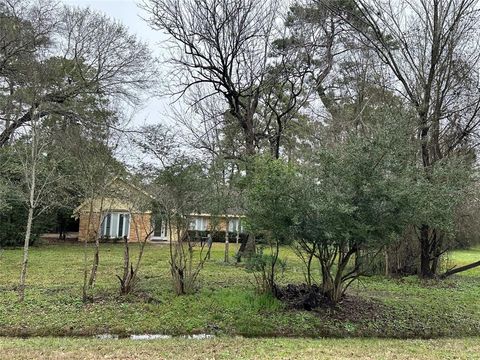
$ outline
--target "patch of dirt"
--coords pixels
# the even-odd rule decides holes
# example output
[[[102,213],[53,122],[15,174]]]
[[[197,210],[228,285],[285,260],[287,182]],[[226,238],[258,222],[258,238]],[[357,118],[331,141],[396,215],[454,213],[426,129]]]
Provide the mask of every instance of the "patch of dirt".
[[[292,309],[300,309],[310,311],[323,305],[329,302],[322,293],[320,288],[316,285],[309,286],[306,284],[289,284],[283,287],[277,287],[275,293],[277,298],[287,304],[288,307]]]
[[[374,320],[380,317],[385,313],[387,307],[379,302],[372,299],[357,296],[347,295],[336,305],[332,304],[323,294],[319,286],[315,285],[309,286],[305,284],[289,284],[283,287],[278,287],[276,293],[277,298],[286,303],[289,308],[302,310],[313,311],[322,317],[327,317],[333,320],[357,322],[367,320]]]
[[[355,323],[367,320],[377,320],[382,319],[387,311],[387,307],[383,304],[372,299],[357,296],[345,295],[341,302],[334,307],[326,308],[325,307],[316,309],[316,312],[321,316],[327,316],[332,319],[342,322],[353,322]]]

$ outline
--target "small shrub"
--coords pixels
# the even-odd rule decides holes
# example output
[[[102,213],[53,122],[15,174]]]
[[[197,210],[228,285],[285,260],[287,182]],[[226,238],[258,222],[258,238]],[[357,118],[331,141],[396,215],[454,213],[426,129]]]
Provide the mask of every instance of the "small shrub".
[[[246,269],[253,274],[258,292],[262,294],[269,293],[275,295],[277,286],[276,283],[278,276],[283,274],[286,267],[286,261],[283,260],[273,255],[268,254],[264,254],[264,249],[260,246],[254,255],[248,258],[247,257]]]

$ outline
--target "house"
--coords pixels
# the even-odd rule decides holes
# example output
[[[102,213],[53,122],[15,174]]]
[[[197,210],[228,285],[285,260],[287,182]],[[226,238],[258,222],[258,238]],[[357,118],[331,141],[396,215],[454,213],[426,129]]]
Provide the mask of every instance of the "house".
[[[151,238],[152,234],[152,215],[151,206],[153,198],[148,193],[126,181],[119,178],[114,178],[111,182],[106,185],[105,189],[97,191],[97,196],[92,199],[85,199],[74,211],[73,216],[79,220],[79,226],[78,241],[93,241],[96,237],[111,239],[121,239],[126,236],[130,241],[136,242]]]
[[[178,236],[174,226],[168,226],[165,218],[153,211],[155,201],[152,196],[140,188],[120,178],[115,178],[106,187],[105,191],[101,192],[94,198],[83,201],[74,211],[74,215],[79,221],[78,241],[93,241],[97,238],[108,239],[122,239],[126,237],[131,242],[145,241],[158,242],[176,241]],[[195,237],[204,237],[209,231],[216,234],[223,233],[224,238],[227,229],[230,236],[235,235],[238,241],[240,233],[243,233],[242,216],[233,213],[222,215],[213,216],[207,213],[199,213],[197,214],[189,214],[187,220],[189,233]]]
[[[188,229],[191,237],[205,237],[206,234],[210,233],[213,237],[213,241],[225,241],[227,233],[228,235],[229,241],[234,240],[238,243],[240,240],[241,235],[245,235],[244,224],[245,216],[240,215],[236,212],[231,211],[227,211],[227,213],[220,215],[212,215],[207,213],[189,214],[188,217]]]

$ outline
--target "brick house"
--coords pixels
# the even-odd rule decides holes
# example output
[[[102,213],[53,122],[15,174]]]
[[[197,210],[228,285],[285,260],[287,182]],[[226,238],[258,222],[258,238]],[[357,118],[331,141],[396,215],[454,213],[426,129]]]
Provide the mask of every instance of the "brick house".
[[[239,215],[235,212],[229,212],[226,214],[213,216],[213,215],[206,213],[190,214],[188,218],[188,229],[192,236],[199,235],[201,236],[210,233],[216,235],[217,240],[221,240],[227,235],[231,238],[239,240],[240,234],[244,234],[244,228],[243,224],[245,216]],[[222,235],[219,239],[218,235]]]
[[[79,221],[79,228],[78,241],[94,241],[97,237],[111,239],[121,239],[126,236],[131,242],[145,241],[160,242],[176,241],[178,236],[175,228],[167,226],[166,221],[160,216],[152,211],[154,203],[153,197],[143,190],[120,178],[114,178],[109,184],[101,196],[83,201],[74,211],[74,215]],[[187,219],[189,233],[195,236],[203,236],[209,232],[222,233],[236,236],[238,241],[239,234],[243,232],[242,220],[243,216],[232,214],[213,216],[207,213],[189,214]]]
[[[80,204],[74,211],[74,217],[78,218],[79,222],[79,228],[78,241],[93,241],[96,237],[114,239],[120,239],[126,237],[133,242],[142,241],[146,239],[150,240],[153,231],[152,226],[152,216],[151,205],[153,200],[151,196],[141,189],[119,178],[114,178],[107,186],[105,191],[100,195],[93,199],[87,199]]]

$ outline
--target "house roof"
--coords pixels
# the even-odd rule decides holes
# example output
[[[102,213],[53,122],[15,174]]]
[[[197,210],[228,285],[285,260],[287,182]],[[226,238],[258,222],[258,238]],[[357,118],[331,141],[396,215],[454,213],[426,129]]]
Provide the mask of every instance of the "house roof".
[[[127,211],[131,206],[128,199],[110,194],[103,194],[106,196],[103,196],[100,204],[95,203],[94,207],[98,209],[114,211]],[[115,183],[119,183],[152,200],[155,200],[155,197],[143,189],[117,176],[116,176],[105,185],[105,189],[112,188]],[[212,214],[205,211],[200,211],[195,213],[191,213],[187,216],[208,217],[220,217],[224,218],[226,217],[231,218],[246,217],[242,214],[245,212],[238,209],[231,208],[226,210],[224,214]],[[91,205],[91,199],[85,199],[81,204],[74,209],[73,214],[75,215],[79,214],[84,207]],[[146,211],[149,213],[152,211]],[[100,202],[98,199],[97,202]]]
[[[112,210],[125,210],[129,208],[129,203],[128,199],[123,199],[119,196],[111,196],[111,194],[105,194],[101,202],[111,205],[106,207]],[[146,197],[154,200],[153,196],[144,190],[117,176],[116,175],[113,179],[108,182],[105,186],[106,189],[112,188],[115,183],[120,183],[125,186]],[[78,214],[85,206],[90,205],[92,199],[85,199],[81,204],[74,209],[73,213]]]

